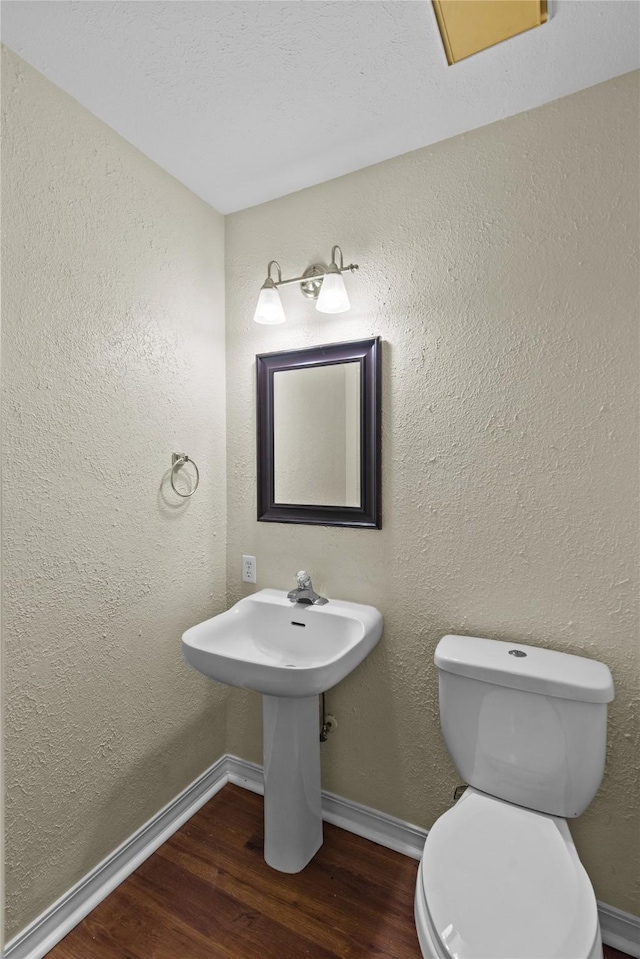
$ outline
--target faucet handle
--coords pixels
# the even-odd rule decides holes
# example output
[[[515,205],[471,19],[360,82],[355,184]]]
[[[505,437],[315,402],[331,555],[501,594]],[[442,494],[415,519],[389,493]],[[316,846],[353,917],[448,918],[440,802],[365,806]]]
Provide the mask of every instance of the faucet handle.
[[[309,574],[304,570],[300,570],[296,575],[296,579],[299,589],[311,588],[311,578]]]

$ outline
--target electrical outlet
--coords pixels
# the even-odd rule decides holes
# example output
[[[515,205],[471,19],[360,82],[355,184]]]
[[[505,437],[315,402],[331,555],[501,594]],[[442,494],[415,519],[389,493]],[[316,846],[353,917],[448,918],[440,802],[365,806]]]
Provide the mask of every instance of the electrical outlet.
[[[256,583],[256,556],[242,555],[242,581],[249,583]]]

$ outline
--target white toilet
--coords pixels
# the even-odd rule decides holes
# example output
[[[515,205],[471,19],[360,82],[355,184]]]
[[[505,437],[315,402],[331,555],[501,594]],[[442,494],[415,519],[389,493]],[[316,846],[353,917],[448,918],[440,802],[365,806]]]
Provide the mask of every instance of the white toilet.
[[[446,746],[462,779],[469,784],[458,803],[437,820],[428,835],[419,869],[415,899],[415,920],[422,953],[426,959],[603,959],[595,893],[577,854],[565,819],[581,815],[600,786],[605,761],[607,703],[613,699],[613,680],[606,664],[544,649],[479,638],[448,635],[439,642],[435,655],[439,676],[441,726]]]

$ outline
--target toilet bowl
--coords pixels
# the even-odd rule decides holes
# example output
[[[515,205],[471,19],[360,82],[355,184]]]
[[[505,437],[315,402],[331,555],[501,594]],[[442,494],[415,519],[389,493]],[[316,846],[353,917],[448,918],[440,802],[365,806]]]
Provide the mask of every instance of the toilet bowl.
[[[415,898],[415,923],[424,959],[603,959],[595,895],[564,820],[519,807],[468,788],[457,804],[437,821],[428,836],[418,874]]]
[[[607,705],[613,698],[613,681],[608,666],[582,657],[482,638],[449,635],[440,640],[434,657],[439,673],[440,720],[445,743],[460,777],[469,786],[455,806],[437,820],[426,839],[415,892],[415,923],[424,959],[603,959],[595,893],[573,843],[566,819],[581,815],[600,786],[605,762]]]

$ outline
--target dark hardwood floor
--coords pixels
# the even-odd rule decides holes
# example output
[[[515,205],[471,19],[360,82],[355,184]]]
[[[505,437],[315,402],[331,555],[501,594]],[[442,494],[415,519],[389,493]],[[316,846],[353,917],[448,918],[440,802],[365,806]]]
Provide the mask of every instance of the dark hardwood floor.
[[[421,959],[413,922],[413,897],[418,862],[325,823],[323,847],[302,873],[288,876],[268,868],[262,857],[262,797],[228,784],[73,930],[46,957],[51,959],[314,959]],[[622,953],[605,947],[605,959],[628,959]]]

